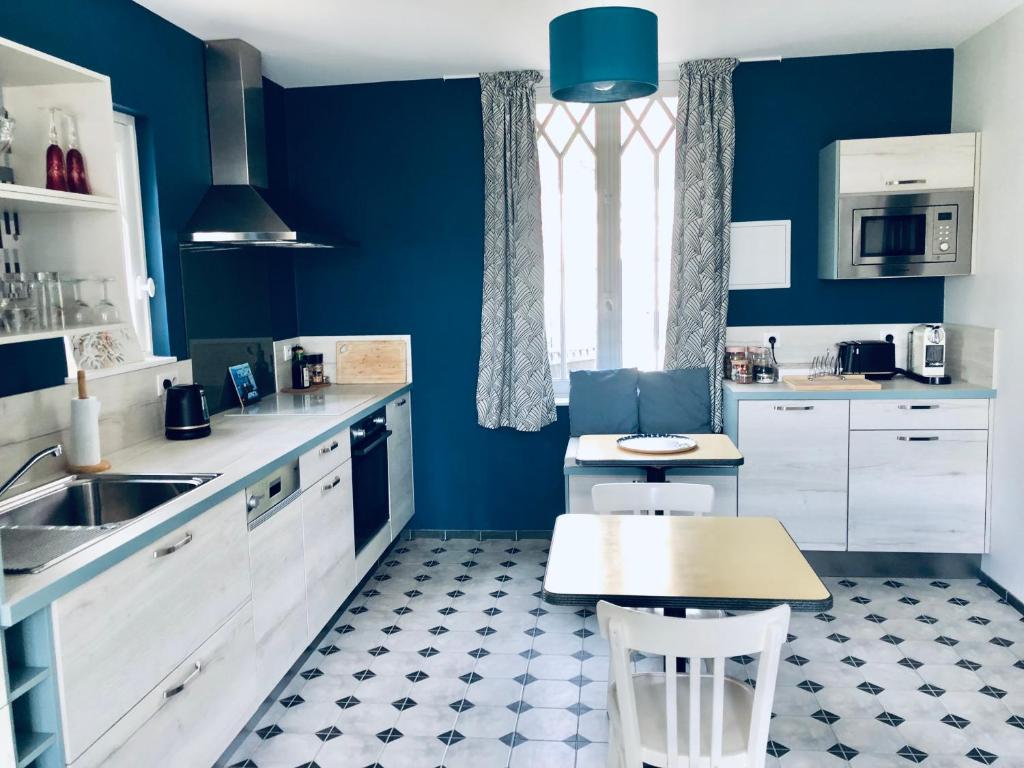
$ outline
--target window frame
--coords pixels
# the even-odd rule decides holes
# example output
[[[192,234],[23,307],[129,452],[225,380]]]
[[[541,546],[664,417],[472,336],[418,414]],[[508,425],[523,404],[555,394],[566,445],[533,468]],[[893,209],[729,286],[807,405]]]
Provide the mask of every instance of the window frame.
[[[127,318],[134,330],[145,358],[152,358],[154,353],[153,330],[150,302],[155,287],[148,271],[141,189],[141,178],[136,120],[133,115],[115,109],[113,113],[115,157],[115,174],[118,186],[118,195],[122,228],[125,284],[129,305]],[[125,130],[124,140],[118,135]]]
[[[622,151],[621,114],[622,103],[594,104],[595,120],[594,146],[595,150],[595,179],[597,198],[597,294],[595,298],[597,313],[597,370],[622,367],[622,325],[621,206],[621,181],[620,174]],[[659,72],[659,89],[655,95],[673,97],[678,95],[678,71],[674,68]],[[550,80],[546,75],[535,91],[537,105],[561,103],[551,96]],[[560,379],[553,378],[556,405],[566,405],[569,397],[569,378]],[[565,332],[563,321],[561,332]]]

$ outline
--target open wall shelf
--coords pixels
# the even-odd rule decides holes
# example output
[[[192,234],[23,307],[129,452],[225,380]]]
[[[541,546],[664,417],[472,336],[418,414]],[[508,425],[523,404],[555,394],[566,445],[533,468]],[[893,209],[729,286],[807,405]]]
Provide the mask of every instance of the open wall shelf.
[[[0,210],[22,213],[32,212],[53,213],[68,211],[89,211],[118,212],[118,202],[115,198],[99,195],[86,195],[77,193],[51,190],[18,184],[0,184]]]

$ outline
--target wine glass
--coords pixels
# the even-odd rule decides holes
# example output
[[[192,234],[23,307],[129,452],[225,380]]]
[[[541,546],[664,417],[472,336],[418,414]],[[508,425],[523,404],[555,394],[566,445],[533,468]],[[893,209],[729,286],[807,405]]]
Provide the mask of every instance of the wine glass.
[[[113,278],[107,277],[99,280],[102,286],[103,293],[103,297],[96,305],[94,309],[97,322],[104,324],[110,324],[120,322],[120,316],[116,307],[111,301],[109,297],[109,286],[113,282]]]
[[[72,286],[72,299],[69,307],[66,308],[66,318],[71,326],[82,326],[94,324],[94,314],[92,309],[81,297],[81,285],[86,281],[82,278],[74,278],[66,281]]]

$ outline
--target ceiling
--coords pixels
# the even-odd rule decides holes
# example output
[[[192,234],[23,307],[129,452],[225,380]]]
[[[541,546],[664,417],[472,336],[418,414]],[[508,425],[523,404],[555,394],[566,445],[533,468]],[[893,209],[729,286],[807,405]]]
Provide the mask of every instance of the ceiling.
[[[554,16],[573,9],[616,2],[565,0],[288,0],[137,0],[140,4],[204,40],[239,36],[263,51],[264,74],[285,87],[431,78],[522,68],[547,69],[547,24]],[[1024,1],[1020,0],[739,0],[633,0],[659,15],[659,59],[666,64],[701,57],[801,56],[955,46]]]

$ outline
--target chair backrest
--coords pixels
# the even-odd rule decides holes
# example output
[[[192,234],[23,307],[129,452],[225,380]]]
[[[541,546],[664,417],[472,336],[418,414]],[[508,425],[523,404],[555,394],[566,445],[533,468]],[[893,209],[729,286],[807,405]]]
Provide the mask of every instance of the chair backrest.
[[[656,510],[669,514],[691,515],[699,517],[712,512],[715,494],[713,486],[700,484],[667,482],[663,483],[619,483],[599,484],[592,487],[591,494],[594,511],[603,514],[618,513],[651,514]]]
[[[760,654],[747,745],[747,757],[749,766],[763,766],[782,644],[786,640],[790,616],[790,606],[784,605],[761,612],[726,618],[682,619],[657,615],[617,606],[601,600],[597,608],[600,627],[610,646],[610,678],[615,687],[623,751],[628,755],[640,755],[639,717],[632,678],[630,655],[633,651],[664,656],[667,681],[672,681],[677,658],[689,659],[689,716],[687,738],[689,749],[689,766],[720,765],[724,730],[724,672],[726,658],[742,655]],[[701,745],[701,661],[713,658],[710,745]],[[666,724],[676,724],[678,710],[677,685],[665,684]],[[666,727],[667,767],[674,768],[678,764],[679,736],[675,727]],[[707,763],[700,762],[701,757],[709,758]]]

